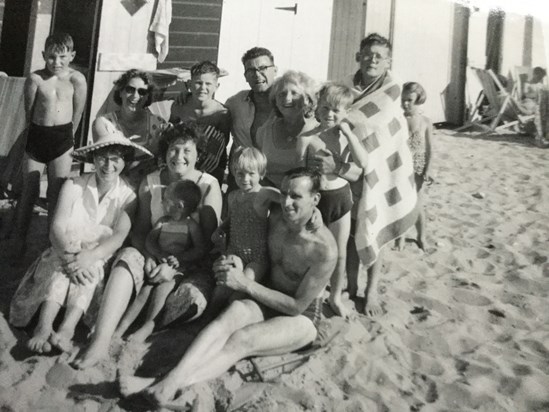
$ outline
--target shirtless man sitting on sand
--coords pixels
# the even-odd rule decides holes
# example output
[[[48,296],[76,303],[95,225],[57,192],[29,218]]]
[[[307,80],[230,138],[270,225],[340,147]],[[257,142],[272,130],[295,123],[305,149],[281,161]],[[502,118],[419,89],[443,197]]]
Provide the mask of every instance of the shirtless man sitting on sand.
[[[289,170],[281,184],[281,209],[272,211],[269,221],[269,251],[271,262],[271,272],[266,287],[244,276],[242,263],[238,257],[232,255],[220,258],[214,266],[217,283],[247,294],[249,298],[235,301],[216,319],[199,334],[176,367],[161,379],[120,376],[120,387],[122,395],[127,396],[140,392],[152,403],[160,406],[172,401],[188,386],[218,377],[241,359],[252,356],[264,356],[288,353],[310,344],[317,336],[317,323],[320,318],[321,302],[319,298],[330,279],[337,261],[337,247],[333,236],[325,225],[314,232],[306,227],[319,200],[320,174],[305,168]]]

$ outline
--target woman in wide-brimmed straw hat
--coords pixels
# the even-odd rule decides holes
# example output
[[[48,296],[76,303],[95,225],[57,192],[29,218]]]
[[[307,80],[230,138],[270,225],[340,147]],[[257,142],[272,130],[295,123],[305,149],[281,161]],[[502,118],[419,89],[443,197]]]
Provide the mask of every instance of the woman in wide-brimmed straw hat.
[[[64,351],[70,350],[76,325],[85,312],[88,321],[93,322],[93,311],[88,310],[94,296],[99,294],[107,262],[122,245],[130,230],[136,196],[132,187],[119,177],[126,165],[137,153],[152,157],[148,150],[130,141],[118,131],[113,130],[100,136],[94,144],[76,150],[73,155],[77,159],[94,164],[96,171],[66,180],[62,187],[50,230],[51,247],[46,250],[28,270],[11,302],[10,321],[15,326],[26,326],[37,311],[41,313],[32,338],[27,343],[28,348],[39,353],[49,352],[53,346]],[[53,331],[53,322],[62,306],[66,307],[65,318],[57,330]]]
[[[196,169],[198,157],[197,143],[201,136],[199,128],[192,122],[183,122],[175,125],[163,132],[159,145],[160,157],[166,166],[148,175],[142,182],[139,189],[139,202],[138,213],[132,233],[132,247],[122,249],[113,264],[90,345],[74,362],[74,366],[83,369],[91,366],[107,355],[111,339],[118,326],[117,335],[121,335],[134,319],[130,316],[131,310],[123,317],[134,295],[139,293],[145,280],[155,284],[171,281],[180,270],[186,273],[182,281],[166,301],[170,320],[183,320],[199,316],[205,308],[214,285],[211,265],[205,255],[198,262],[194,259],[180,260],[181,269],[176,269],[164,262],[159,262],[147,252],[145,245],[146,237],[158,220],[165,214],[162,204],[163,191],[169,184],[183,180],[189,180],[197,184],[200,189],[202,197],[198,207],[197,219],[204,239],[211,239],[211,235],[218,225],[221,213],[222,199],[220,187],[217,180],[213,176]],[[157,322],[162,326],[168,321],[164,316]],[[190,262],[194,266],[189,269]]]

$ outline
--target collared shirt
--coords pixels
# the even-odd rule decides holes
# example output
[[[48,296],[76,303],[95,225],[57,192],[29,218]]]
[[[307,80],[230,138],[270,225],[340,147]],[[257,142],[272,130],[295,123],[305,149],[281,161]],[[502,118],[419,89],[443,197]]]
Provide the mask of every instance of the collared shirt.
[[[229,110],[231,115],[232,123],[231,131],[236,147],[242,146],[247,147],[255,147],[254,140],[251,135],[251,129],[255,118],[256,110],[253,98],[253,90],[242,90],[227,100],[225,105]],[[270,118],[274,116],[274,112],[271,112]]]
[[[75,199],[73,210],[79,210],[79,219],[113,228],[128,204],[136,198],[135,192],[131,188],[123,179],[118,178],[116,184],[105,194],[101,200],[99,198],[95,173],[94,173],[74,179],[75,189],[73,195]]]
[[[255,116],[255,106],[252,99],[252,90],[243,90],[231,97],[226,101],[225,105],[229,110],[231,115],[232,123],[231,131],[233,136],[234,141],[237,146],[253,147],[253,143],[250,130]]]

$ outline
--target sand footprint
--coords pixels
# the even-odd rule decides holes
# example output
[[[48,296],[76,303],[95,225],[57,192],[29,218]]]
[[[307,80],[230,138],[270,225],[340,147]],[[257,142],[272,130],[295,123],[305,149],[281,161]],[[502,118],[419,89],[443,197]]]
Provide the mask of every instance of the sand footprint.
[[[490,299],[483,295],[479,293],[463,289],[456,289],[453,294],[453,298],[458,302],[473,306],[486,306],[492,303]]]

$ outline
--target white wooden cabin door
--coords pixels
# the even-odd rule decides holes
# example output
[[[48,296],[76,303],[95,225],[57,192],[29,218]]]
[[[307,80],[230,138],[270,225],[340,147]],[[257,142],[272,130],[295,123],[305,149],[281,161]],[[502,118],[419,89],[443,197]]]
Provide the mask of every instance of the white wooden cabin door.
[[[255,46],[267,47],[273,54],[280,74],[289,69],[301,70],[318,80],[326,80],[328,71],[333,0],[224,0],[220,34],[218,65],[229,72],[229,76],[221,79],[221,87],[216,96],[221,102],[238,91],[248,87],[244,79],[241,58],[245,51]]]

